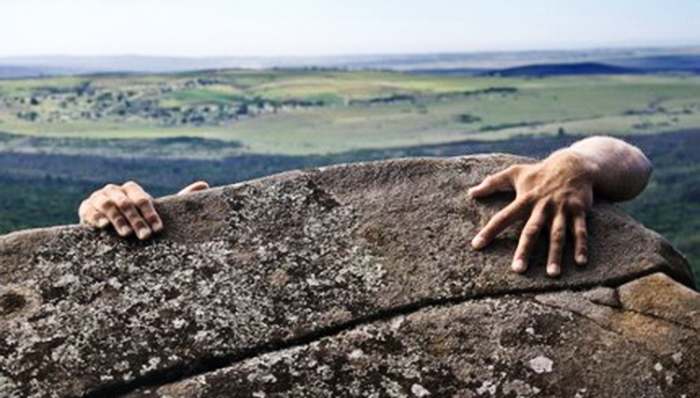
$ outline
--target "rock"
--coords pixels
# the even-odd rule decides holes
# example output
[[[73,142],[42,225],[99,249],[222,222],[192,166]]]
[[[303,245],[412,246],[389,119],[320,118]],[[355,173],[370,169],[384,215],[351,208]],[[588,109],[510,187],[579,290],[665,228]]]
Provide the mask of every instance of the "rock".
[[[538,247],[533,265],[524,276],[508,271],[517,236],[513,227],[485,251],[473,252],[467,243],[485,221],[509,200],[508,194],[481,202],[468,199],[465,191],[488,174],[525,159],[500,154],[447,159],[411,159],[297,171],[186,196],[160,199],[157,204],[167,231],[149,243],[119,239],[111,232],[97,232],[76,226],[19,232],[0,238],[0,389],[6,396],[37,397],[108,396],[153,397],[292,396],[678,396],[700,390],[700,339],[697,334],[698,298],[687,262],[660,236],[644,228],[612,205],[598,203],[589,218],[590,266],[575,268],[567,251],[562,277],[553,280],[544,274],[545,242]],[[669,293],[654,293],[662,285]]]
[[[666,275],[659,273],[644,279],[644,284],[639,281],[634,281],[624,285],[619,290],[620,300],[625,309],[643,314],[677,323],[700,332],[700,301],[697,296],[697,292],[677,283]]]

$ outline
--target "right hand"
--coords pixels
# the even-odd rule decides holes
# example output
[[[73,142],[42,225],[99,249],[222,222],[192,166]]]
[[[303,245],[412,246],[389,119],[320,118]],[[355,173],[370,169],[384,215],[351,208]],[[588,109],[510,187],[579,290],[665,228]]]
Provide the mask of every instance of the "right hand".
[[[112,225],[121,237],[126,237],[135,232],[138,239],[145,240],[163,229],[163,222],[154,207],[152,196],[145,192],[141,186],[132,180],[120,186],[109,184],[93,193],[80,204],[79,213],[81,224],[88,225],[102,229]],[[208,189],[209,185],[202,180],[186,187],[177,194],[180,195]]]
[[[593,187],[598,170],[590,160],[568,148],[554,153],[539,163],[515,165],[490,176],[469,191],[469,195],[474,198],[484,197],[500,191],[514,190],[516,194],[514,201],[494,216],[472,241],[472,246],[478,250],[490,244],[498,234],[521,219],[528,219],[521,233],[511,267],[514,272],[522,273],[527,270],[530,255],[540,234],[544,230],[549,229],[549,252],[546,269],[547,274],[553,278],[561,274],[562,257],[568,225],[574,233],[575,249],[575,262],[579,265],[584,265],[587,261],[587,234],[586,215],[593,203]]]

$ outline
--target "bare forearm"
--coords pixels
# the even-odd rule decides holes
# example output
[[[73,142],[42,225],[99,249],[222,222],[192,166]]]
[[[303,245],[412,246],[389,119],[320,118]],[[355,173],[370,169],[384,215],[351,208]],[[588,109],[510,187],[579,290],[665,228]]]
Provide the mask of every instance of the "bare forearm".
[[[646,186],[652,171],[652,164],[639,148],[618,139],[610,137],[597,136],[584,139],[575,143],[566,149],[575,152],[590,162],[594,180],[594,193],[611,201],[622,201],[632,199],[642,192]]]

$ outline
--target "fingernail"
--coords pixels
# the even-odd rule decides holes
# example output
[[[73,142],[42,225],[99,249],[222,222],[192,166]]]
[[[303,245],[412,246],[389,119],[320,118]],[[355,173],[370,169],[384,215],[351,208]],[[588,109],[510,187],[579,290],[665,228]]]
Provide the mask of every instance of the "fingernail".
[[[477,235],[471,242],[472,247],[477,250],[482,248],[485,246],[486,242],[481,236]]]
[[[99,228],[103,228],[105,227],[109,224],[109,220],[105,218],[100,218],[97,222],[98,229]]]
[[[581,254],[578,254],[576,258],[576,262],[580,265],[586,264],[587,262],[587,258],[585,255]]]
[[[162,230],[163,226],[161,222],[159,221],[156,222],[151,225],[153,226],[151,226],[154,232],[158,232],[158,231]]]
[[[560,275],[561,270],[559,265],[554,263],[547,265],[547,274],[552,277],[555,277]]]
[[[525,262],[521,259],[518,259],[513,262],[511,267],[514,272],[521,273],[525,271],[526,270],[526,266]]]
[[[475,188],[473,187],[469,189],[468,188],[467,194],[469,198],[473,198],[473,194],[475,190]]]
[[[119,229],[119,231],[120,235],[125,236],[127,236],[132,233],[132,229],[131,228],[127,226],[124,226]]]
[[[137,235],[140,240],[142,240],[147,239],[150,235],[150,230],[146,229],[147,228],[142,228],[137,231]]]

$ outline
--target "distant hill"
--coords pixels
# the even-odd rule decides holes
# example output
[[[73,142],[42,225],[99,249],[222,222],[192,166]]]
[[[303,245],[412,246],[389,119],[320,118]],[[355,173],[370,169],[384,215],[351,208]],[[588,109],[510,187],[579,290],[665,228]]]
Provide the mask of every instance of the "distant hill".
[[[617,74],[626,74],[645,73],[644,69],[631,68],[608,65],[600,63],[587,62],[583,63],[545,64],[539,64],[488,71],[483,74],[493,76],[532,76],[536,77],[547,76],[574,75]]]
[[[46,75],[55,73],[55,70],[50,70],[37,67],[16,66],[12,65],[0,65],[0,78],[4,79],[21,78],[38,77]]]
[[[92,73],[92,70],[84,68],[73,68],[66,66],[52,65],[28,64],[30,65],[19,64],[15,65],[11,64],[4,64],[0,61],[0,79],[34,78],[41,77],[53,76],[74,75]]]
[[[543,75],[601,73],[636,73],[640,71],[621,71],[615,68],[641,69],[645,72],[670,71],[687,71],[696,72],[700,70],[700,48],[694,47],[677,48],[644,48],[495,52],[412,54],[377,54],[371,55],[255,57],[226,56],[218,57],[173,57],[130,55],[104,56],[64,56],[60,55],[9,57],[0,57],[0,78],[33,77],[39,76],[126,72],[137,73],[166,73],[216,69],[244,68],[248,69],[297,68],[334,68],[355,70],[376,69],[448,75],[472,75],[488,71],[501,74],[510,73]],[[572,65],[580,65],[578,70],[570,69]]]
[[[445,69],[437,68],[432,68],[430,69],[419,69],[409,71],[413,74],[424,75],[432,75],[455,76],[477,76],[485,74],[493,71],[488,69],[468,68],[449,68]]]
[[[683,71],[695,73],[700,73],[700,55],[674,55],[626,58],[605,60],[605,64],[622,67],[643,69],[650,72],[673,71]]]

